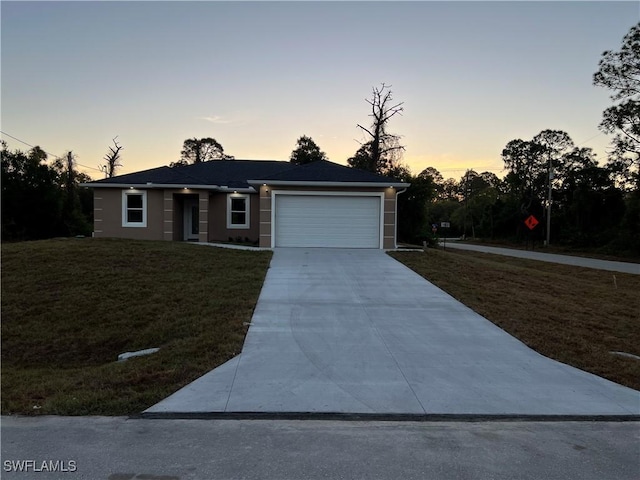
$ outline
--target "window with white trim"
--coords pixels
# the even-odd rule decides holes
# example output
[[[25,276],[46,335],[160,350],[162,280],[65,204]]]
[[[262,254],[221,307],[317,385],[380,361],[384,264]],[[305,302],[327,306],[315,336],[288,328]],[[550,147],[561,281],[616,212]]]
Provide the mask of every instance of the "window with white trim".
[[[147,227],[147,191],[141,190],[130,189],[122,191],[122,227]]]
[[[235,194],[229,194],[227,198],[227,228],[232,229],[245,229],[250,227],[250,200],[249,195],[233,193]]]

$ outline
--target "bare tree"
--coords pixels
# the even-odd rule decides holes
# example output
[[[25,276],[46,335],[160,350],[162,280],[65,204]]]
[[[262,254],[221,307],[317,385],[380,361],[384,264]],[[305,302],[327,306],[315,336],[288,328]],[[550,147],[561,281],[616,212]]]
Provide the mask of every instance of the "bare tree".
[[[372,107],[369,115],[372,119],[371,126],[367,128],[359,124],[356,125],[369,137],[368,141],[363,143],[357,155],[348,160],[349,165],[379,173],[384,173],[392,168],[400,159],[405,147],[399,144],[400,136],[388,133],[387,129],[390,119],[396,115],[401,115],[404,110],[403,106],[404,102],[394,103],[390,87],[382,83],[380,87],[374,87],[372,91],[372,98],[364,100]]]
[[[104,159],[107,163],[99,166],[100,170],[105,174],[106,178],[110,178],[114,176],[117,168],[122,166],[119,162],[120,156],[120,152],[123,148],[117,141],[117,135],[113,140],[114,146],[109,148],[109,152],[105,155]]]

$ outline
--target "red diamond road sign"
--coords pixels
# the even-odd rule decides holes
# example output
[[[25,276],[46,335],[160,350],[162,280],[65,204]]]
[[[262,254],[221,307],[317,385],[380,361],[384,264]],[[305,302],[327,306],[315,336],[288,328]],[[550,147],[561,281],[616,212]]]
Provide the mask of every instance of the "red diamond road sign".
[[[539,221],[532,215],[530,215],[524,222],[527,227],[531,230],[532,230],[538,225]]]

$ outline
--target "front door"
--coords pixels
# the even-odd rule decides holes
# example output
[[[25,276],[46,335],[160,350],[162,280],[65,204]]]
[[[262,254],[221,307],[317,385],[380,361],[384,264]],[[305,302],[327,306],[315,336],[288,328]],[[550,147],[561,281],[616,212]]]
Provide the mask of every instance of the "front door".
[[[189,241],[197,241],[199,238],[199,206],[197,198],[187,198],[184,202],[184,240]]]

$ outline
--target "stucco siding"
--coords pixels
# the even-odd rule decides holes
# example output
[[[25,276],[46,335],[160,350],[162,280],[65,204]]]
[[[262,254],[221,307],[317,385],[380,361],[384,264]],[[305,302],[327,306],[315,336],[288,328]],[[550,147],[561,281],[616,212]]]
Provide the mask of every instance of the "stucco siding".
[[[164,199],[162,190],[146,190],[147,201],[146,218],[146,227],[123,227],[122,189],[101,188],[94,190],[94,237],[111,237],[150,240],[162,240],[164,236]]]
[[[259,190],[259,207],[260,211],[259,224],[259,246],[268,248],[271,247],[271,195],[269,187],[262,185]]]
[[[228,241],[228,236],[226,233],[226,194],[211,194],[209,198],[209,211],[208,215],[209,229],[209,241]]]
[[[163,190],[163,236],[164,240],[170,241],[175,239],[174,234],[174,228],[175,224],[174,211],[173,196],[170,190]]]
[[[234,240],[239,236],[243,241],[247,238],[252,242],[258,241],[260,228],[260,203],[258,195],[254,194],[249,194],[249,228],[227,228],[228,216],[228,193],[215,193],[210,195],[209,200],[209,214],[208,212],[209,233],[208,237],[209,241],[228,241],[230,238]]]
[[[199,207],[199,241],[226,241],[239,238],[243,240],[258,241],[261,247],[270,247],[272,240],[272,211],[271,186],[260,186],[259,194],[249,194],[249,228],[228,228],[228,203],[229,193],[190,189],[154,189],[140,190],[146,192],[146,227],[123,227],[123,188],[98,188],[94,190],[94,237],[114,237],[151,240],[171,240],[180,241],[184,239],[184,202],[187,197],[197,199]],[[383,219],[382,232],[383,248],[396,248],[396,190],[388,187],[377,188],[303,187],[287,187],[277,186],[277,191],[368,193],[383,193]]]

